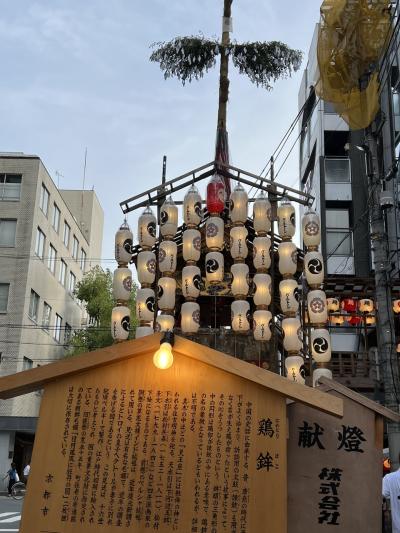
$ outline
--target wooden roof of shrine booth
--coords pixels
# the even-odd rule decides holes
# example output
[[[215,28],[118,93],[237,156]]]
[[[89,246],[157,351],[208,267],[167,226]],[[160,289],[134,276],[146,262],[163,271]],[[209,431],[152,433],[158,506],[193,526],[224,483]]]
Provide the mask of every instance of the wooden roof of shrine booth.
[[[286,457],[287,423],[286,418],[287,398],[337,417],[343,416],[343,401],[320,391],[291,382],[278,375],[186,339],[176,337],[173,350],[174,362],[171,368],[163,371],[155,367],[152,360],[160,342],[160,334],[135,339],[44,366],[0,378],[0,398],[5,399],[44,388],[32,460],[32,469],[22,517],[21,533],[31,533],[33,523],[37,531],[63,533],[101,530],[106,532],[157,531],[161,533],[199,531],[206,523],[209,532],[214,526],[219,532],[258,531],[267,523],[275,533],[287,532],[287,474]]]

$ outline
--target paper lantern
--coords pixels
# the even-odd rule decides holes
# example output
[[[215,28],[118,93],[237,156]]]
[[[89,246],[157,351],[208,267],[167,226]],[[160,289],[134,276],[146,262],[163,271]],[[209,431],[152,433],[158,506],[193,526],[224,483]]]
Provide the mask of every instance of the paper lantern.
[[[112,309],[111,324],[111,334],[114,340],[125,340],[128,338],[130,329],[130,309],[125,306],[117,306]]]
[[[195,229],[188,229],[183,232],[183,257],[186,262],[196,262],[200,259],[201,249],[201,234],[199,230]]]
[[[135,337],[137,339],[145,336],[152,335],[154,332],[153,327],[149,326],[139,326],[136,328]]]
[[[296,245],[292,242],[281,242],[278,247],[279,260],[278,264],[279,272],[284,276],[292,276],[296,273],[297,267],[297,249]]]
[[[288,316],[296,314],[299,308],[299,293],[298,282],[293,279],[285,279],[280,282],[279,286],[280,298],[280,303],[281,309],[284,314]]]
[[[181,308],[181,328],[184,333],[196,333],[200,326],[200,307],[198,303],[194,302],[185,302]]]
[[[128,264],[132,257],[133,241],[133,235],[130,229],[128,224],[124,222],[116,233],[115,238],[115,259],[119,265],[124,266]]]
[[[339,311],[340,307],[340,301],[336,298],[328,298],[327,301],[327,308],[328,312],[335,312]]]
[[[201,222],[202,218],[202,199],[196,186],[193,184],[185,195],[183,203],[183,215],[184,221],[188,228],[196,227]]]
[[[153,284],[155,280],[156,266],[156,256],[154,252],[148,251],[143,251],[138,254],[137,259],[137,264],[136,264],[138,279],[140,283],[145,285],[149,285]]]
[[[366,324],[369,326],[375,325],[376,323],[376,318],[374,314],[370,314],[365,317]]]
[[[374,303],[372,299],[360,299],[358,303],[359,305],[359,309],[361,313],[366,314],[372,313],[374,309]]]
[[[237,298],[244,299],[248,295],[249,287],[249,267],[244,263],[232,264],[231,271],[233,278],[231,286],[231,291],[233,295]]]
[[[205,262],[206,278],[209,283],[213,284],[217,284],[222,282],[224,278],[224,258],[222,253],[218,252],[210,252],[206,255]]]
[[[246,241],[247,236],[248,232],[244,225],[239,226],[231,227],[230,236],[230,252],[233,259],[238,260],[243,260],[247,257],[248,253],[248,249]]]
[[[159,269],[161,273],[165,274],[167,273],[171,274],[175,272],[177,263],[177,244],[173,241],[169,240],[165,240],[160,243],[159,248],[159,252],[158,256],[159,262]]]
[[[358,316],[352,316],[347,320],[349,324],[353,326],[357,326],[361,324],[362,320],[362,318]]]
[[[329,315],[329,320],[332,325],[342,325],[344,322],[344,317],[338,313],[337,314],[336,312]]]
[[[263,272],[268,270],[271,264],[271,258],[270,254],[271,242],[270,238],[265,236],[266,237],[255,237],[253,240],[253,264],[257,271]]]
[[[309,316],[311,324],[324,324],[327,320],[328,317],[327,312],[327,305],[325,292],[321,290],[311,290],[307,296],[307,303]]]
[[[253,279],[254,291],[253,300],[256,306],[262,306],[266,307],[270,305],[271,299],[271,276],[267,274],[263,273],[256,273]]]
[[[247,332],[250,328],[250,322],[249,324],[250,316],[250,305],[247,301],[243,300],[234,300],[231,305],[231,315],[232,327],[233,331],[241,333]]]
[[[153,290],[149,288],[143,288],[137,290],[136,299],[136,315],[139,321],[149,322],[153,321],[154,317],[155,305],[155,294]]]
[[[154,245],[156,241],[156,232],[157,220],[149,205],[141,215],[138,220],[138,235],[139,245],[144,249],[151,249]]]
[[[225,207],[226,190],[224,180],[224,178],[218,174],[214,174],[207,185],[206,202],[208,212],[212,215],[216,215],[221,214]]]
[[[396,347],[396,352],[399,353],[400,353],[400,343],[398,343]]]
[[[304,259],[304,269],[306,277],[307,282],[311,287],[315,288],[321,286],[323,282],[324,278],[324,265],[323,258],[321,253],[317,251],[313,251],[306,253]]]
[[[175,323],[174,316],[167,314],[161,314],[157,316],[156,321],[156,331],[161,332],[169,331],[173,331],[174,325]]]
[[[266,310],[256,310],[253,315],[253,331],[254,339],[258,341],[266,341],[270,340],[271,336],[271,332],[270,325],[272,319],[272,315],[270,311]]]
[[[400,299],[397,299],[393,301],[393,310],[396,314],[400,313]]]
[[[255,201],[253,205],[253,227],[255,232],[260,236],[266,235],[271,228],[271,205],[269,201],[263,192],[261,192]]]
[[[119,267],[114,271],[113,280],[113,296],[115,300],[120,301],[128,301],[130,297],[131,293],[132,285],[132,274],[130,269],[125,267]]]
[[[317,248],[321,241],[321,231],[320,218],[316,213],[312,211],[308,211],[302,218],[302,232],[304,245],[308,248]]]
[[[283,200],[279,206],[277,210],[278,224],[278,232],[280,236],[283,240],[288,240],[292,238],[295,234],[296,229],[295,216],[295,209],[293,205],[287,200]]]
[[[233,224],[239,223],[243,224],[247,221],[248,211],[248,197],[247,193],[240,183],[238,183],[232,192],[230,196],[230,218]]]
[[[318,385],[318,380],[323,377],[329,379],[333,379],[332,371],[327,368],[318,368],[313,371],[313,378],[312,376],[313,382],[313,387],[317,387]]]
[[[282,320],[283,340],[283,345],[285,350],[290,353],[296,352],[296,353],[300,351],[302,347],[302,333],[300,320],[297,318],[286,318]]]
[[[161,208],[160,213],[160,231],[162,236],[167,239],[172,239],[175,235],[177,231],[178,219],[178,209],[170,195],[165,201]]]
[[[167,311],[173,310],[175,306],[176,284],[176,279],[169,277],[161,277],[158,281],[158,307],[160,310]]]
[[[217,251],[222,249],[224,245],[224,222],[222,218],[213,216],[207,219],[206,224],[206,244],[208,249],[212,251]]]
[[[182,293],[185,299],[191,299],[195,300],[199,296],[201,288],[202,281],[200,269],[199,267],[192,265],[186,266],[182,269]]]
[[[325,329],[314,329],[311,333],[311,348],[313,359],[318,363],[325,363],[330,361],[331,357],[331,341],[329,332]]]
[[[288,380],[304,385],[305,383],[305,370],[304,361],[301,356],[288,356],[285,361],[286,375]]]
[[[356,312],[357,308],[357,301],[351,298],[347,298],[342,300],[341,305],[342,309],[347,312],[350,313]]]

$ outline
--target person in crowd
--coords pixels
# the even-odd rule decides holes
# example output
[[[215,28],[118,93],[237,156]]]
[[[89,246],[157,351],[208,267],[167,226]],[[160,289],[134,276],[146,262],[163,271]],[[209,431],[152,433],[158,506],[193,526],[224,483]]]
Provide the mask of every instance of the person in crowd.
[[[384,499],[390,499],[391,512],[392,524],[392,533],[400,533],[400,468],[394,472],[389,473],[384,476],[382,482],[382,494]],[[399,456],[399,463],[400,461],[400,454]]]
[[[13,485],[19,480],[18,474],[16,469],[16,465],[13,461],[10,466],[12,466],[11,467],[6,474],[3,479],[5,479],[8,477],[9,481],[8,482],[8,495],[10,498],[11,494]]]

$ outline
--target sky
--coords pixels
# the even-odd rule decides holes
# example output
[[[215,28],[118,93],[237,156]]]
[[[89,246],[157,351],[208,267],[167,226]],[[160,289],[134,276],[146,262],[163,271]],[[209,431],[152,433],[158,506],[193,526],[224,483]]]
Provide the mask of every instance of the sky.
[[[201,80],[184,86],[176,79],[165,80],[158,65],[149,61],[151,43],[170,40],[176,36],[203,34],[215,38],[220,36],[223,0],[84,0],[20,0],[12,2],[0,0],[2,15],[0,21],[0,61],[1,67],[0,96],[0,151],[15,151],[38,155],[59,188],[81,189],[83,181],[84,154],[87,147],[86,188],[95,190],[104,211],[103,265],[113,269],[114,234],[123,220],[119,202],[160,183],[163,154],[167,155],[167,179],[171,179],[213,160],[218,98],[218,67],[207,73]],[[302,68],[291,78],[278,81],[271,92],[257,87],[231,67],[228,124],[231,164],[257,174],[261,171],[297,113],[297,94],[314,28],[319,18],[320,0],[234,0],[232,6],[233,36],[238,42],[278,40],[304,52]],[[279,183],[297,186],[297,146],[278,178]],[[128,221],[136,234],[137,213],[128,215]]]

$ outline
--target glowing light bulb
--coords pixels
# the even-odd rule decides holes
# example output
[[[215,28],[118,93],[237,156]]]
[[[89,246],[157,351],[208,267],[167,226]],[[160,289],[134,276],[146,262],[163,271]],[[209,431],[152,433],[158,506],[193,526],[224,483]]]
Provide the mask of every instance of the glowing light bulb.
[[[172,348],[171,344],[167,342],[163,342],[160,347],[155,353],[153,357],[153,362],[156,367],[160,369],[167,369],[171,367],[173,363],[173,359]]]

